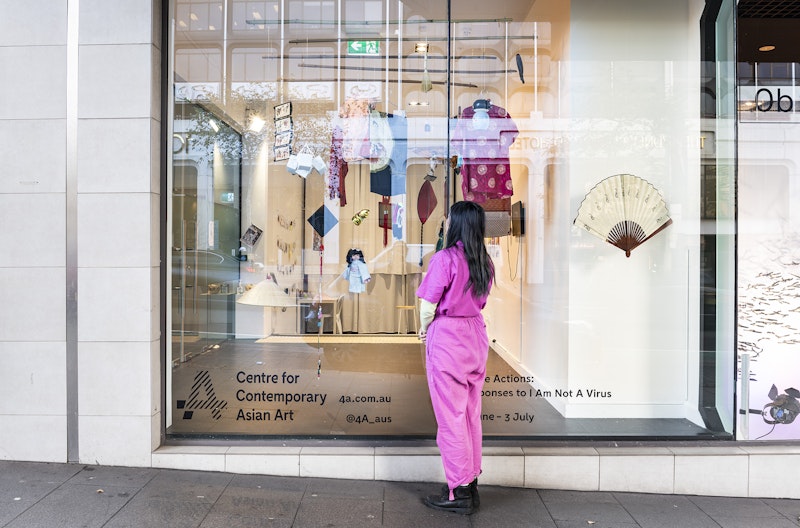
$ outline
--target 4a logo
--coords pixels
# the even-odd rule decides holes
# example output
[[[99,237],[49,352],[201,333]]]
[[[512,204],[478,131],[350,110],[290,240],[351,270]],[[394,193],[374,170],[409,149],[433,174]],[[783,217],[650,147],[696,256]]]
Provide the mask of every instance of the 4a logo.
[[[183,420],[191,420],[195,410],[210,410],[212,416],[215,420],[219,420],[222,414],[222,410],[226,408],[228,404],[226,400],[222,400],[217,398],[209,372],[205,370],[198,372],[195,376],[189,397],[185,400],[177,400],[177,409],[184,409]]]

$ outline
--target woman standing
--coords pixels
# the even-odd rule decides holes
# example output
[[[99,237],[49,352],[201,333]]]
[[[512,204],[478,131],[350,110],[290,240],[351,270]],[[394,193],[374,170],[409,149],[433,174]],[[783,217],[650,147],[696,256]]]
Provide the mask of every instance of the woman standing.
[[[426,345],[426,367],[429,390],[438,428],[437,441],[440,450],[447,482],[441,493],[429,496],[423,500],[428,507],[469,515],[479,506],[477,478],[481,471],[482,436],[481,413],[481,394],[484,382],[488,352],[488,337],[481,313],[493,283],[494,269],[484,243],[485,215],[483,208],[473,202],[461,201],[452,205],[448,219],[445,248],[430,259],[428,271],[416,293],[421,300],[420,315],[421,321],[419,337]]]

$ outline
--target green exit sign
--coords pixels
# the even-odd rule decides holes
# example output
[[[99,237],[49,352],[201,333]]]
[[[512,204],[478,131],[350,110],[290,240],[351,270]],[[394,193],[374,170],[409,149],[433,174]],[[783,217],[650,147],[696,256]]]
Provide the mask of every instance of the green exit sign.
[[[347,51],[349,55],[379,55],[380,52],[379,41],[375,40],[370,40],[366,41],[362,40],[357,40],[353,41],[348,41],[347,46]]]

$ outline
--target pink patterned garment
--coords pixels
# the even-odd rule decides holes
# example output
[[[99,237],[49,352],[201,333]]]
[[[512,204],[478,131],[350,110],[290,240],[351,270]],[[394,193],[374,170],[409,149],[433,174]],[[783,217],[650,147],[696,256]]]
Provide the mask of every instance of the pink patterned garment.
[[[507,198],[513,196],[513,186],[510,172],[509,149],[519,133],[518,128],[505,109],[492,104],[488,110],[489,126],[485,129],[476,128],[473,118],[475,112],[471,106],[464,109],[458,121],[451,140],[451,148],[463,158],[462,172],[462,189],[465,200],[481,203],[493,198]]]
[[[346,99],[340,110],[339,115],[342,119],[343,139],[343,159],[348,162],[358,161],[369,158],[371,146],[370,137],[370,101],[365,99],[351,99]]]

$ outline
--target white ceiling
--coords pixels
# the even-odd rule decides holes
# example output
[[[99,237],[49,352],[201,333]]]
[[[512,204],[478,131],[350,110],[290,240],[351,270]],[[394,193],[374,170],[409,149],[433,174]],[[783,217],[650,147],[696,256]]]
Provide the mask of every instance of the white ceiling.
[[[451,14],[453,19],[510,19],[517,22],[524,21],[534,5],[535,0],[451,0]],[[446,17],[446,2],[442,0],[404,0],[404,13],[410,12],[428,19],[437,19]]]

